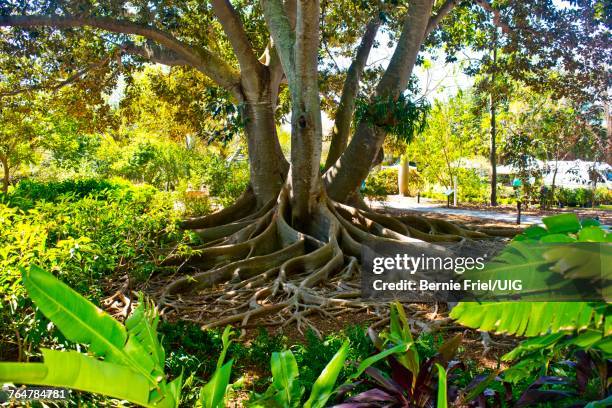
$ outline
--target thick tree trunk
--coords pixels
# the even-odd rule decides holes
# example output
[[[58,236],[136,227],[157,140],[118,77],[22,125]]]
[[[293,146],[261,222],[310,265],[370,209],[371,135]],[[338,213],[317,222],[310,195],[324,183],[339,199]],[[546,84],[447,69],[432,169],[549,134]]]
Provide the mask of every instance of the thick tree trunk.
[[[245,129],[248,147],[251,186],[259,208],[269,201],[276,198],[286,180],[289,165],[283,154],[278,140],[274,115],[274,108],[270,99],[262,101],[244,103]]]
[[[295,76],[289,84],[291,90],[292,102],[291,170],[291,197],[293,218],[298,225],[307,223],[314,208],[321,188],[319,166],[321,158],[322,136],[322,122],[321,118],[318,79],[319,18],[319,0],[297,0],[296,38],[294,51],[295,71]]]
[[[357,127],[356,133],[343,154],[331,168],[325,173],[324,177],[328,193],[333,200],[342,201],[361,184],[368,174],[370,167],[383,143],[386,133],[383,129],[373,124],[361,122]],[[389,98],[396,99],[406,88],[425,34],[434,1],[428,0],[415,0],[410,2],[400,39],[386,71],[376,89],[376,98],[385,99]]]

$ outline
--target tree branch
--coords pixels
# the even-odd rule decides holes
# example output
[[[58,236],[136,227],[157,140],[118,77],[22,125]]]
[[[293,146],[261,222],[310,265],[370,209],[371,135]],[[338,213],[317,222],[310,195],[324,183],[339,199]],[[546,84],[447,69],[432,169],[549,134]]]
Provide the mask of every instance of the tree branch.
[[[287,13],[283,4],[282,0],[262,0],[262,4],[265,18],[271,35],[274,41],[276,49],[280,58],[283,69],[290,83],[292,83],[291,77],[294,75],[295,67],[295,62],[294,49],[296,40],[295,35],[290,18],[290,13]]]
[[[199,70],[208,76],[219,85],[235,92],[239,85],[239,74],[233,68],[220,58],[204,48],[191,46],[177,39],[170,34],[151,26],[140,24],[125,20],[101,17],[65,16],[51,16],[29,15],[13,16],[0,16],[0,26],[7,26],[27,28],[28,27],[45,26],[58,28],[93,27],[117,33],[140,35],[161,45],[179,55],[191,66]]]
[[[10,96],[14,96],[23,93],[44,90],[56,91],[64,87],[72,84],[84,77],[89,73],[103,67],[111,61],[113,57],[117,55],[117,50],[101,60],[91,64],[85,68],[80,70],[63,80],[57,81],[50,81],[39,85],[23,88],[21,88],[10,91],[0,93],[0,98]]]
[[[346,147],[350,133],[352,117],[354,112],[356,99],[359,87],[359,82],[372,47],[381,22],[378,16],[368,23],[355,57],[350,66],[345,80],[339,105],[336,113],[334,127],[332,131],[332,139],[329,152],[326,159],[325,170],[331,167],[340,156]]]
[[[252,79],[256,79],[260,77],[264,68],[256,56],[238,15],[229,0],[212,0],[213,9],[224,30],[224,31],[230,42],[240,65],[243,79],[247,79],[247,83]]]
[[[404,91],[407,85],[414,66],[416,62],[417,55],[424,38],[425,31],[432,8],[433,0],[412,0],[409,5],[400,37],[398,43],[387,68],[376,88],[377,96],[384,97],[388,96],[395,97],[400,93]]]
[[[485,10],[493,14],[493,22],[495,26],[500,27],[505,34],[506,34],[514,30],[511,26],[502,20],[501,14],[500,10],[493,8],[489,2],[485,0],[477,0],[474,2]]]
[[[430,18],[426,29],[424,38],[426,39],[431,32],[438,26],[443,18],[450,13],[460,0],[447,0],[440,8],[436,14]]]
[[[121,50],[126,53],[144,58],[154,63],[170,66],[188,66],[190,65],[188,61],[175,53],[151,41],[147,41],[144,45],[137,45],[133,42],[128,42],[122,45],[121,46]]]

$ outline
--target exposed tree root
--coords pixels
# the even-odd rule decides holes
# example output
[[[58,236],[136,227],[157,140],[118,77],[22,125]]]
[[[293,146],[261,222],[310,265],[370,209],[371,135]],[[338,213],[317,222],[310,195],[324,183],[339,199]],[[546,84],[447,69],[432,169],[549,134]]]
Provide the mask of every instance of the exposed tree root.
[[[318,332],[308,317],[314,314],[332,317],[351,311],[365,311],[384,320],[387,310],[377,302],[361,299],[360,282],[362,245],[371,242],[401,242],[409,248],[414,247],[415,255],[432,255],[449,254],[476,239],[493,238],[487,234],[445,221],[413,215],[396,217],[348,206],[333,201],[321,194],[310,223],[302,230],[295,229],[289,222],[291,210],[288,191],[282,190],[278,199],[256,210],[249,207],[248,192],[244,194],[233,209],[186,222],[185,227],[193,229],[203,242],[188,255],[173,255],[166,260],[166,265],[176,265],[181,276],[169,282],[158,281],[159,303],[167,314],[179,311],[209,328],[231,324],[246,327],[256,318],[259,324],[280,325],[296,324],[299,330],[309,327]]]

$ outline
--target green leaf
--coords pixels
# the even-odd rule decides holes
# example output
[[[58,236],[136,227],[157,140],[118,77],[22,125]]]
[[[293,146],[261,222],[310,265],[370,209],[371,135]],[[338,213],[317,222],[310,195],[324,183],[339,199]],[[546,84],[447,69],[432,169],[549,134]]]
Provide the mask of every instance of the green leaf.
[[[294,388],[296,384],[296,380],[299,374],[297,363],[293,354],[290,350],[288,350],[278,353],[276,352],[272,354],[271,361],[271,371],[273,375],[273,386],[282,393],[284,402],[286,402],[286,406],[291,406],[293,393]]]
[[[226,326],[222,335],[222,343],[223,347],[217,362],[216,369],[212,376],[210,381],[201,389],[200,400],[202,407],[209,408],[222,408],[224,405],[225,397],[228,389],[233,361],[232,359],[228,363],[223,364],[228,349],[232,341],[230,338],[233,334],[231,326]]]
[[[409,324],[403,306],[400,302],[396,301],[391,305],[390,316],[390,326],[389,339],[397,344],[406,344],[413,345],[414,343]],[[420,359],[415,346],[407,349],[406,353],[398,357],[398,361],[413,373],[413,379],[415,382],[418,375],[420,366]]]
[[[406,343],[402,343],[394,346],[379,353],[373,356],[371,356],[363,360],[359,365],[355,373],[352,374],[346,381],[352,380],[357,378],[369,367],[379,361],[384,359],[391,354],[404,353],[410,349],[414,345]]]
[[[436,366],[438,370],[438,389],[437,404],[437,408],[448,408],[447,395],[447,376],[444,367],[436,363]]]
[[[146,406],[174,407],[178,405],[181,377],[168,386],[164,378],[163,367],[163,350],[157,339],[155,331],[157,325],[155,312],[141,304],[131,322],[128,330],[117,321],[49,273],[33,265],[29,270],[22,270],[24,284],[32,300],[45,316],[50,319],[69,340],[89,346],[89,351],[96,357],[104,357],[104,363],[113,365],[132,372],[147,383],[148,397]],[[74,363],[66,366],[59,365],[66,379],[79,378],[81,366],[76,363],[76,357],[67,357]],[[104,383],[104,379],[88,372],[88,380]],[[92,356],[91,361],[80,362],[85,367],[99,367],[93,362],[98,361]],[[131,388],[130,382],[118,382],[117,387]],[[104,375],[106,366],[101,366],[100,376]],[[105,395],[116,390],[111,387],[110,391],[105,391]],[[56,354],[46,352],[53,359]],[[114,397],[122,398],[120,393]],[[118,391],[125,394],[130,391]],[[70,384],[63,385],[70,388]]]
[[[226,326],[222,335],[222,350],[220,355],[218,359],[216,368],[219,369],[223,364],[228,349],[232,342],[232,340],[230,339],[233,334],[232,327],[228,325],[229,326]]]
[[[145,377],[126,367],[97,359],[74,351],[61,351],[42,349],[43,357],[43,363],[0,363],[0,383],[12,382],[10,383],[63,387],[94,393],[132,402],[147,407],[174,407],[170,400],[163,401],[158,405],[149,404],[149,383]]]
[[[158,370],[163,372],[163,368],[165,363],[165,353],[159,341],[157,334],[157,329],[159,321],[159,317],[154,305],[148,301],[141,294],[139,303],[137,307],[125,322],[125,326],[127,329],[128,335],[136,337],[153,359]]]
[[[303,408],[323,408],[332,393],[334,385],[343,367],[349,351],[349,343],[345,342],[342,346],[329,362],[315,382],[312,388],[310,396]]]
[[[105,313],[68,286],[57,279],[51,274],[36,266],[32,266],[29,270],[23,272],[23,281],[30,297],[43,314],[56,325],[66,338],[74,342],[89,345],[89,351],[99,357],[103,357],[106,361],[126,366],[146,377],[152,385],[158,381],[151,374],[155,365],[153,360],[140,344],[135,337],[129,337],[124,327],[109,315]]]
[[[603,322],[608,319],[598,319],[599,315],[594,312],[599,305],[589,303],[579,302],[504,302],[487,303],[461,302],[451,311],[450,316],[462,324],[471,328],[519,336],[536,336],[563,331],[577,331],[592,327],[603,330]]]
[[[538,239],[543,236],[549,233],[548,232],[545,228],[544,228],[540,226],[534,225],[525,229],[521,235],[534,239]]]
[[[502,361],[512,361],[526,354],[549,347],[555,344],[567,335],[564,333],[555,333],[547,335],[526,340],[522,342],[515,348],[506,354],[502,356]]]
[[[540,242],[545,243],[565,243],[574,242],[578,241],[576,239],[564,234],[558,233],[560,234],[552,234],[543,236],[540,240]]]
[[[304,388],[299,385],[297,378],[299,374],[297,363],[293,354],[289,349],[281,352],[273,352],[271,359],[271,369],[273,377],[272,383],[263,395],[255,394],[256,398],[248,404],[249,407],[256,408],[266,408],[277,407],[281,408],[298,407]]]
[[[546,217],[541,220],[546,226],[549,233],[574,233],[581,229],[581,225],[576,214],[574,213],[567,213]]]
[[[200,403],[203,408],[225,408],[225,397],[229,384],[233,360],[230,360],[229,362],[223,365],[213,373],[211,380],[201,389],[200,398]]]
[[[604,408],[612,406],[612,396],[611,396],[599,401],[594,401],[587,404],[584,408]]]
[[[581,224],[583,228],[593,226],[597,227],[601,225],[601,224],[598,220],[589,218],[581,220]]]
[[[600,227],[596,226],[588,226],[583,228],[583,229],[579,231],[578,236],[579,241],[584,242],[605,242],[606,237],[606,233]]]

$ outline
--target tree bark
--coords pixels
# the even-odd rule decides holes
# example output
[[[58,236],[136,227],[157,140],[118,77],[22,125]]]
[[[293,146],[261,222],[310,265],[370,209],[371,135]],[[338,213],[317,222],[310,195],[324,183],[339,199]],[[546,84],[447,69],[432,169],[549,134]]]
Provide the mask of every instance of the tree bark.
[[[376,88],[376,98],[385,99],[389,98],[396,99],[406,89],[411,74],[429,22],[433,4],[432,0],[412,0],[409,5],[401,36],[388,67]],[[325,173],[324,178],[328,193],[333,200],[341,201],[357,188],[367,176],[371,165],[383,143],[386,133],[382,128],[374,124],[362,122],[357,125],[356,133],[343,154],[331,168]]]
[[[497,185],[497,171],[496,167],[497,163],[496,156],[496,107],[495,74],[497,54],[496,37],[496,31],[494,32],[493,47],[493,72],[491,78],[490,103],[490,152],[491,174],[491,191],[490,196],[491,206],[497,206],[497,193],[496,189]]]
[[[0,26],[25,27],[23,28],[41,26],[64,28],[92,27],[112,32],[139,35],[154,41],[184,59],[190,65],[204,73],[219,85],[229,90],[235,95],[239,90],[239,73],[221,58],[203,47],[199,47],[184,43],[167,32],[158,29],[150,25],[145,25],[126,20],[103,17],[84,16],[78,15],[53,16],[33,15],[25,15],[23,16],[0,16]]]
[[[250,167],[250,182],[257,201],[257,206],[260,207],[269,201],[276,198],[287,178],[289,165],[282,152],[277,135],[274,113],[274,107],[269,94],[262,100],[251,102],[247,101],[244,103],[245,131],[247,142]]]
[[[359,89],[359,82],[379,28],[380,24],[380,20],[378,16],[368,23],[355,57],[347,72],[347,76],[345,80],[339,105],[336,113],[334,126],[332,130],[332,136],[330,148],[326,159],[325,170],[329,169],[338,160],[348,143],[356,99]]]
[[[292,212],[293,218],[298,224],[305,224],[310,217],[320,191],[320,173],[319,164],[321,159],[322,137],[322,125],[318,79],[319,17],[320,9],[318,0],[298,0],[297,8],[295,52],[295,73],[294,82],[289,84],[292,100],[291,171],[292,197]]]

